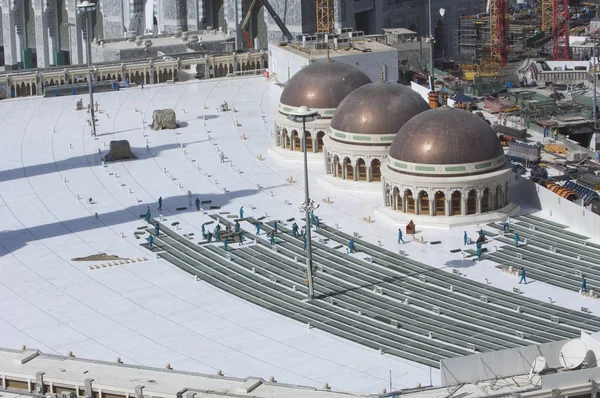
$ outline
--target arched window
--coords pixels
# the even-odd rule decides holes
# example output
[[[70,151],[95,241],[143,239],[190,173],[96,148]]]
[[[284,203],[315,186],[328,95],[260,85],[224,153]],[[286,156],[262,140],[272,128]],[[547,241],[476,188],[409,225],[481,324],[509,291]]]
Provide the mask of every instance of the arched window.
[[[306,140],[307,152],[313,152],[313,142],[312,137],[310,132],[306,131],[305,130]]]
[[[301,150],[302,148],[301,141],[300,143],[299,133],[295,130],[292,131],[293,146],[290,148],[293,150]]]
[[[425,215],[430,215],[430,211],[428,193],[424,191],[419,192],[420,209],[420,213],[418,214]]]
[[[324,143],[323,142],[323,138],[325,134],[323,131],[319,131],[317,134],[317,152],[322,152],[323,150]]]
[[[357,161],[357,165],[358,181],[367,181],[367,170],[365,162],[361,157]]]
[[[371,167],[372,181],[381,181],[381,163],[379,159],[373,159],[371,162]]]
[[[437,216],[442,216],[446,215],[445,212],[445,195],[442,191],[437,191],[435,194],[434,198],[435,210],[434,214]]]
[[[481,213],[489,212],[490,210],[490,200],[489,189],[486,187],[483,192],[483,195],[481,201]]]
[[[415,209],[415,202],[412,191],[407,189],[405,192],[406,200],[406,211],[407,213],[416,214]]]
[[[281,144],[282,148],[290,148],[290,138],[287,130],[284,128],[282,131],[282,142]]]
[[[402,197],[398,188],[399,187],[394,187],[392,197],[392,205],[396,207],[393,208],[401,212],[403,211],[403,202]]]
[[[495,205],[495,210],[500,209],[504,207],[503,193],[501,185],[496,188]]]
[[[354,178],[354,171],[353,166],[349,158],[347,157],[343,160],[345,171],[346,169],[346,179],[353,180]]]
[[[462,209],[462,201],[461,194],[459,191],[455,191],[452,193],[451,200],[451,214],[449,215],[461,215]]]
[[[472,214],[476,214],[477,208],[477,194],[475,189],[473,189],[469,191],[467,199],[467,213],[468,215]]]
[[[343,174],[342,167],[340,163],[339,157],[336,155],[333,160],[335,173],[334,175],[339,178],[343,178]]]

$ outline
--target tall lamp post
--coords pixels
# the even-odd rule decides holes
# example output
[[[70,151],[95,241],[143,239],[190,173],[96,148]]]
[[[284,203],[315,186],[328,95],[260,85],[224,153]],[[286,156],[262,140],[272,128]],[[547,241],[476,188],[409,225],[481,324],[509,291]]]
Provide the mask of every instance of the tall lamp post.
[[[442,37],[445,37],[444,33],[445,29],[444,22],[444,17],[446,10],[445,8],[440,8],[439,11],[439,13],[442,19]],[[443,62],[445,58],[444,49],[444,40],[442,40],[442,60]]]
[[[92,134],[95,138],[96,134],[96,122],[94,109],[93,90],[93,82],[92,84],[93,71],[91,59],[91,21],[92,13],[96,8],[96,4],[87,0],[83,0],[80,4],[77,5],[78,12],[81,14],[87,14],[86,23],[86,36],[87,52],[88,76],[88,80],[90,100],[90,108],[91,122]]]
[[[301,206],[301,210],[304,210],[305,214],[305,218],[307,247],[307,257],[306,261],[308,285],[308,300],[312,300],[314,297],[313,270],[312,263],[311,229],[310,226],[310,212],[317,208],[309,196],[308,171],[307,152],[306,123],[320,118],[320,114],[312,110],[305,106],[301,106],[290,114],[288,117],[289,120],[297,123],[302,122],[303,141],[304,151],[304,173],[305,195],[305,201]]]

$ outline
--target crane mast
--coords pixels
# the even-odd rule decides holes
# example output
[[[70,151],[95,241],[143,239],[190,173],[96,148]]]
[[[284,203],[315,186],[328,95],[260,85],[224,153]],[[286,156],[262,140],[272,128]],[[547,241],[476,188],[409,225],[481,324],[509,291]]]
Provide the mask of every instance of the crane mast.
[[[317,29],[317,33],[334,33],[334,9],[333,0],[316,0]]]

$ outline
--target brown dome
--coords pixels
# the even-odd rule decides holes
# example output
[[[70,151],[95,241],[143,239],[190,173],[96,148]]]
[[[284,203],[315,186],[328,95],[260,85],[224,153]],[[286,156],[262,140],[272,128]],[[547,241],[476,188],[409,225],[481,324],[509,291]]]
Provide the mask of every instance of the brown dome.
[[[341,131],[356,134],[396,134],[405,123],[418,114],[430,109],[426,101],[418,94],[408,87],[395,83],[390,83],[382,81],[361,86],[348,95],[338,106],[331,123],[332,128]]]
[[[282,93],[280,100],[281,104],[292,107],[307,106],[314,109],[326,109],[337,108],[340,103],[346,96],[357,88],[371,82],[369,78],[362,72],[358,69],[350,65],[330,60],[313,63],[305,67],[295,74],[287,83]]]
[[[474,163],[492,160],[504,154],[500,141],[491,127],[480,117],[464,110],[445,106],[423,112],[414,117],[400,129],[390,148],[389,156],[394,159],[410,163],[425,164],[463,164]]]

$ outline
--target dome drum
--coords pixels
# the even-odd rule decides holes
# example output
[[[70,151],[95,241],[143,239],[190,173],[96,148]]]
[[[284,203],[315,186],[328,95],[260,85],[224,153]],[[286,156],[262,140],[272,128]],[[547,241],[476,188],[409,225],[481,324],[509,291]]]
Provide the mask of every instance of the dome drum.
[[[349,181],[381,182],[381,171],[383,167],[391,145],[395,138],[399,129],[409,120],[416,115],[429,109],[428,105],[419,95],[408,88],[399,84],[381,81],[364,85],[350,93],[339,105],[329,127],[328,133],[324,140],[326,150],[325,165],[326,171],[329,176],[338,179]],[[335,185],[339,185],[336,180],[330,180]],[[363,185],[360,189],[368,188]]]
[[[384,197],[385,207],[406,214],[434,216],[455,216],[487,213],[501,210],[510,204],[510,167],[486,175],[482,175],[475,178],[467,177],[458,180],[435,177],[415,177],[408,179],[400,179],[384,170],[383,175]]]
[[[442,226],[453,226],[501,220],[519,210],[510,200],[510,180],[512,172],[506,161],[503,149],[495,133],[483,119],[465,110],[443,107],[421,112],[405,124],[399,131],[392,144],[382,172],[383,200],[384,206],[377,211],[393,220],[407,222],[412,219],[421,225]]]
[[[382,169],[385,165],[385,159],[389,150],[389,146],[370,146],[368,147],[349,144],[332,140],[331,135],[324,136],[325,152],[325,168],[328,176],[337,179],[351,181],[380,182]],[[328,180],[335,185],[335,180]]]
[[[287,125],[281,125],[276,120],[274,128],[274,141],[275,147],[285,150],[295,152],[302,152],[304,149],[303,143],[304,137],[302,130],[302,124],[289,121]],[[322,123],[321,118],[314,121],[306,123],[307,144],[309,153],[318,153],[323,152],[324,144],[324,139],[326,135],[327,125]]]

